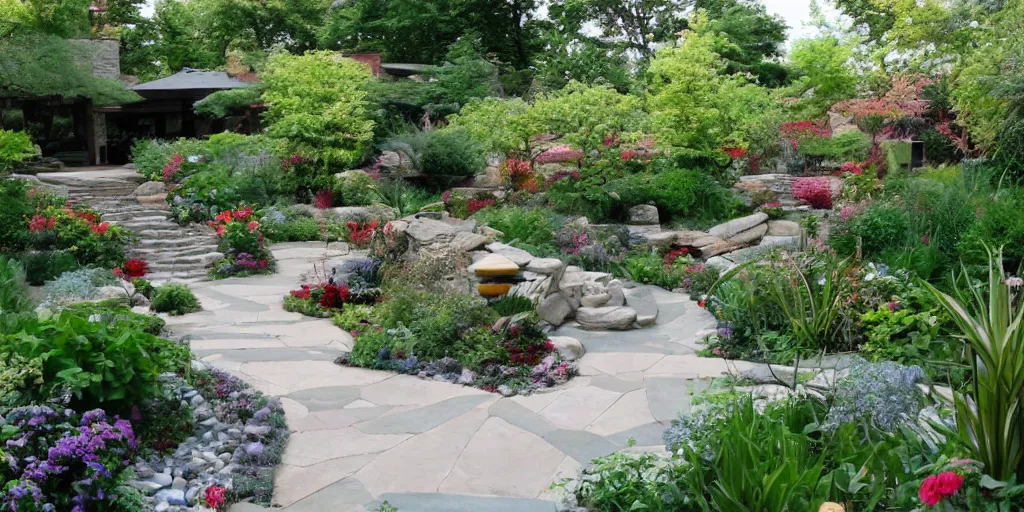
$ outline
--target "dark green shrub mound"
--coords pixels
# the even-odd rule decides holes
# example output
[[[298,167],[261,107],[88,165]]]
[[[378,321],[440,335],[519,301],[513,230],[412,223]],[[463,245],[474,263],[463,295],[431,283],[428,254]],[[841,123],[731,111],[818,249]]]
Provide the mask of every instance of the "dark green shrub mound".
[[[186,286],[182,284],[168,284],[156,288],[151,299],[151,308],[157,312],[164,312],[173,315],[181,315],[201,310],[201,307],[197,299],[191,290]]]

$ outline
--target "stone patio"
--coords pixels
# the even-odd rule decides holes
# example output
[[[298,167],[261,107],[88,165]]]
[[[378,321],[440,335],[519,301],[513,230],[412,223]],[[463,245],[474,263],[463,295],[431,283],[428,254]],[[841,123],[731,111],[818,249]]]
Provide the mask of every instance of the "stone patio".
[[[581,375],[548,392],[508,398],[476,389],[404,375],[334,365],[333,358],[352,347],[353,339],[326,319],[313,319],[282,310],[282,297],[303,282],[304,275],[326,257],[342,256],[348,249],[317,243],[288,243],[273,246],[280,272],[274,275],[196,283],[191,286],[204,305],[204,311],[167,320],[175,334],[187,336],[198,358],[241,377],[264,392],[281,398],[292,435],[277,475],[274,502],[289,511],[373,511],[384,499],[402,511],[554,511],[557,495],[550,485],[572,476],[591,459],[625,448],[631,438],[640,447],[661,451],[661,432],[707,381],[735,368],[722,360],[696,357],[696,340],[715,324],[713,318],[682,295],[651,289],[662,311],[652,328],[623,332],[589,332],[566,325],[555,334],[576,337],[588,351],[579,362]],[[236,512],[254,509],[244,504],[231,508]]]

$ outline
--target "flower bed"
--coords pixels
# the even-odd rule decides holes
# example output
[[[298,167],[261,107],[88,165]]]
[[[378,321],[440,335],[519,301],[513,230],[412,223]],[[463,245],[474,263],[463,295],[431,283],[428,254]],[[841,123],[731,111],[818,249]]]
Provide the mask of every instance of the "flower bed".
[[[250,206],[235,210],[224,211],[217,215],[216,220],[208,222],[221,240],[219,248],[225,256],[223,260],[216,262],[210,272],[211,277],[216,279],[274,273],[274,262],[272,254],[266,246],[266,241],[261,231],[259,222],[253,219],[253,210]]]

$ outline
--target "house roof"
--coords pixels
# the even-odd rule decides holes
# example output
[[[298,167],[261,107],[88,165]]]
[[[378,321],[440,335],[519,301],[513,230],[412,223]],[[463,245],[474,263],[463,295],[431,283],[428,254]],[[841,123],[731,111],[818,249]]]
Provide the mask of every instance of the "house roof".
[[[187,68],[171,76],[143,83],[130,88],[135,91],[173,91],[196,90],[218,90],[242,88],[252,86],[252,84],[229,76],[226,72],[212,71],[200,71]]]

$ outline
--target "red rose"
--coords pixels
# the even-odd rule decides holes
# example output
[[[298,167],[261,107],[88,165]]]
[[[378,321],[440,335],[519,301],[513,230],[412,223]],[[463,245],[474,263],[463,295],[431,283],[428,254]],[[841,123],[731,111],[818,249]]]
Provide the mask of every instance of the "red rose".
[[[936,478],[936,488],[938,492],[944,496],[950,496],[956,493],[961,487],[964,481],[964,477],[956,473],[947,471],[939,474]]]
[[[922,483],[919,489],[919,499],[929,506],[934,506],[944,497],[937,491],[938,477],[934,475],[930,475]]]

